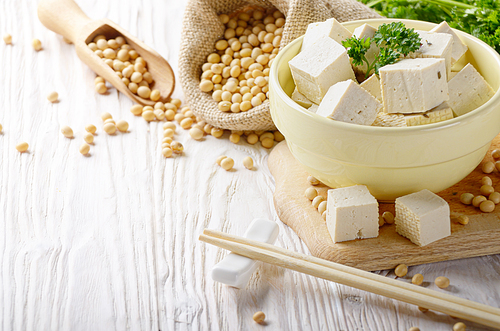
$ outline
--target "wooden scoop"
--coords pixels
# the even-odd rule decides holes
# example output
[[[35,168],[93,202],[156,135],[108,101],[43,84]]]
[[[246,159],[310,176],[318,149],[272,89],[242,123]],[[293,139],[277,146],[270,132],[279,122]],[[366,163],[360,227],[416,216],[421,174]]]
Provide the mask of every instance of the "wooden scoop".
[[[175,84],[175,76],[168,62],[152,49],[113,22],[107,19],[91,20],[79,7],[73,0],[41,0],[38,6],[38,16],[42,24],[51,30],[63,36],[72,42],[75,46],[77,54],[81,60],[89,66],[92,70],[134,101],[143,105],[153,106],[156,102],[148,99],[144,99],[131,92],[114,70],[109,66],[87,46],[97,36],[102,34],[108,39],[115,38],[121,35],[125,38],[127,43],[146,61],[148,70],[152,75],[154,83],[151,87],[160,91],[161,96],[159,101],[166,102],[173,91]]]

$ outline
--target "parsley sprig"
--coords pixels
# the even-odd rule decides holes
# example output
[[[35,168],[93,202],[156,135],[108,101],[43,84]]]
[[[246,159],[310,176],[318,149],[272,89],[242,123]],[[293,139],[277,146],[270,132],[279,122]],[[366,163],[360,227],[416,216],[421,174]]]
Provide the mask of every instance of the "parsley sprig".
[[[359,0],[377,11],[382,15],[391,18],[399,18],[421,20],[439,23],[446,20],[450,26],[466,32],[482,40],[491,46],[500,54],[500,1],[496,0]]]
[[[343,46],[348,49],[348,54],[353,61],[354,66],[360,66],[366,63],[366,76],[367,78],[373,69],[377,75],[380,68],[386,65],[395,63],[402,57],[419,49],[421,45],[420,43],[421,37],[412,29],[406,28],[403,23],[399,22],[391,22],[393,23],[380,25],[373,38],[366,37],[360,39],[354,36],[342,42]],[[370,47],[373,41],[380,51],[371,63],[365,56]]]

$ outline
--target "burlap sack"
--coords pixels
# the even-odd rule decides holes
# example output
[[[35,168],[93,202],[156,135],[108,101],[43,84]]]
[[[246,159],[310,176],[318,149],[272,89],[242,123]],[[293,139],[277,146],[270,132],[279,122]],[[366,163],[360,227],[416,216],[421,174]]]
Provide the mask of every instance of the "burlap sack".
[[[334,16],[340,22],[359,19],[380,17],[377,13],[355,0],[189,0],[184,13],[181,47],[179,57],[180,80],[185,94],[186,100],[194,114],[201,117],[208,123],[216,127],[231,130],[270,130],[275,129],[269,110],[269,103],[267,99],[262,105],[253,108],[246,112],[234,113],[226,113],[219,110],[210,93],[202,92],[199,87],[202,63],[205,63],[207,55],[215,51],[214,43],[223,36],[224,26],[218,19],[218,15],[224,13],[228,14],[250,6],[259,6],[265,8],[276,8],[284,14],[286,19],[280,47],[283,47],[296,38],[304,34],[308,25],[313,22],[323,21]]]

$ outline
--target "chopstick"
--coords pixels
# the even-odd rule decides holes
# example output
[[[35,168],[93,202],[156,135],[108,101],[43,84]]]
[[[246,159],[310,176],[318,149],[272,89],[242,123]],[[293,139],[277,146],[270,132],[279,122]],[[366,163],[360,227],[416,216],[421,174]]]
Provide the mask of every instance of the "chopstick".
[[[203,241],[231,251],[240,255],[328,280],[377,294],[408,303],[416,305],[495,328],[500,329],[500,309],[474,302],[447,294],[412,285],[357,269],[296,252],[291,251],[272,245],[217,231],[205,229],[199,239]]]
[[[285,249],[274,245],[266,244],[260,242],[214,230],[205,229],[203,234],[213,237],[240,243],[255,247],[259,247],[270,251],[300,259],[301,259],[343,272],[363,277],[383,283],[434,297],[442,298],[450,301],[454,301],[468,307],[486,311],[500,316],[500,309],[496,308],[458,297],[445,293],[427,289],[423,287],[406,283],[351,267],[329,261],[319,258]]]

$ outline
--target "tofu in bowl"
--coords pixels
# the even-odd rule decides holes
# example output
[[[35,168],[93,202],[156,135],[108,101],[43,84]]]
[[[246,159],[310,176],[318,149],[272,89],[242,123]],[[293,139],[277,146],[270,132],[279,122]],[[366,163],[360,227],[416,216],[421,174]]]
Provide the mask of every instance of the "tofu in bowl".
[[[304,36],[299,38],[280,51],[273,63],[270,75],[270,93],[271,115],[277,127],[284,135],[291,152],[310,174],[332,188],[364,184],[379,201],[392,201],[401,196],[427,189],[433,192],[438,192],[451,186],[467,176],[480,162],[486,153],[492,140],[500,131],[500,95],[498,91],[500,84],[500,56],[490,47],[478,39],[460,31],[452,30],[456,36],[437,38],[444,42],[433,48],[435,39],[421,37],[423,48],[419,54],[415,52],[392,64],[379,68],[378,76],[352,65],[346,48],[330,37],[321,36],[308,47],[318,47],[318,41],[333,50],[334,55],[325,60],[318,59],[322,51],[301,49]],[[359,36],[369,32],[368,25],[377,30],[383,23],[400,22],[424,36],[446,30],[446,26],[420,21],[384,19],[371,19],[332,25],[333,35],[344,35],[335,30],[340,26],[353,34],[358,28]],[[458,51],[448,46],[457,38],[463,44]],[[305,57],[314,58],[319,67],[307,63]]]

